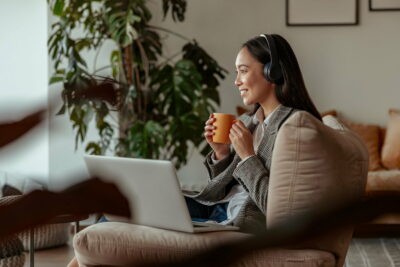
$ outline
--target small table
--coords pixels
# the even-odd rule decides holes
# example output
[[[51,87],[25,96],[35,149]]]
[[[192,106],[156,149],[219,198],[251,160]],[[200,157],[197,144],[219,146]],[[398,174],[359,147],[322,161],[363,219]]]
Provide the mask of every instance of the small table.
[[[64,215],[61,215],[53,218],[45,223],[46,224],[53,224],[66,223],[75,222],[74,229],[74,234],[75,234],[80,231],[79,230],[79,222],[88,218],[90,216],[86,215],[77,215],[68,214]],[[30,267],[34,267],[34,250],[35,252],[34,243],[34,227],[30,229],[30,235],[29,239],[30,239],[29,251],[30,263]]]

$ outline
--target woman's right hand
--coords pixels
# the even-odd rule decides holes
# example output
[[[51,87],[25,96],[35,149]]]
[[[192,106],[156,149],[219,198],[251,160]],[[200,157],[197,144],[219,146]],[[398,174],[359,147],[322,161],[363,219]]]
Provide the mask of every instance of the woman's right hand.
[[[216,159],[219,160],[229,155],[229,144],[217,143],[213,142],[213,138],[212,138],[215,133],[215,131],[216,127],[212,124],[216,121],[216,117],[215,119],[212,114],[211,114],[209,119],[206,121],[204,129],[204,135],[206,139],[206,140],[213,150],[215,154]]]

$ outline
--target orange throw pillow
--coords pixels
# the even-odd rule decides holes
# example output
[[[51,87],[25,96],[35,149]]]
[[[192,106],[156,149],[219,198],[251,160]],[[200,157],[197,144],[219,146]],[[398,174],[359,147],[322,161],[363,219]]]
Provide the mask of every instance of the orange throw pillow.
[[[382,162],[385,167],[389,169],[400,169],[400,110],[390,109],[389,112],[389,120],[384,142],[382,149]]]
[[[367,147],[369,155],[369,171],[373,171],[378,170],[383,168],[381,163],[380,150],[381,145],[380,140],[380,127],[376,125],[370,125],[355,123],[343,120],[342,120],[346,126],[347,126],[361,137],[365,143]]]

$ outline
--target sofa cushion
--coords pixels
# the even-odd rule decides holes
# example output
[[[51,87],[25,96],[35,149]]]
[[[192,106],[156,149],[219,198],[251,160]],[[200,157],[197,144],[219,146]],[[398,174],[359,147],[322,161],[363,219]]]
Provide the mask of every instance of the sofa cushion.
[[[271,165],[269,192],[267,203],[267,212],[266,217],[267,228],[273,227],[290,220],[294,216],[299,216],[304,213],[312,212],[317,209],[324,210],[327,206],[340,205],[346,202],[358,199],[364,195],[367,175],[368,153],[364,143],[359,136],[349,129],[334,117],[330,115],[323,117],[324,124],[307,112],[299,111],[290,117],[281,127],[276,138]],[[303,246],[305,247],[333,252],[338,258],[338,266],[343,263],[352,233],[352,226],[344,229],[338,229],[318,238]]]
[[[390,117],[389,120],[385,137],[384,143],[382,149],[382,162],[385,167],[389,169],[400,169],[400,110],[391,109],[389,112]]]
[[[364,195],[367,175],[368,153],[366,148],[360,137],[348,129],[334,117],[329,115],[324,117],[324,124],[306,112],[300,111],[290,117],[281,127],[277,136],[272,157],[270,178],[269,193],[267,204],[267,227],[271,227],[287,220],[292,216],[318,208],[322,208],[331,202],[336,203],[357,199]]]
[[[378,170],[383,168],[381,161],[381,146],[382,148],[381,128],[377,125],[364,124],[351,122],[346,120],[342,121],[352,130],[360,136],[365,143],[367,147],[369,156],[369,171],[373,171]]]
[[[122,265],[135,266],[135,264],[171,262],[171,261],[181,259],[192,256],[196,253],[203,251],[223,242],[237,240],[248,237],[248,234],[237,232],[217,232],[197,234],[192,234],[166,230],[124,223],[112,222],[106,222],[93,225],[79,232],[74,238],[74,242],[75,254],[81,267],[97,265]],[[299,262],[306,266],[335,266],[335,259],[331,253],[323,251],[311,250],[299,250],[276,249],[262,251],[246,256],[234,266],[298,266]]]
[[[380,171],[369,172],[368,175],[368,180],[366,188],[367,193],[375,191],[400,191],[400,170],[382,170]]]

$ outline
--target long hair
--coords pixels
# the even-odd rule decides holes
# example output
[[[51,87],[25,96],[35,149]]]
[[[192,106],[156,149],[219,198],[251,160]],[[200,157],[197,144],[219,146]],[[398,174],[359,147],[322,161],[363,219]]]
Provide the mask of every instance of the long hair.
[[[278,100],[282,105],[306,111],[310,113],[318,119],[322,121],[321,116],[311,99],[307,91],[301,71],[296,57],[288,42],[281,36],[276,34],[275,34],[270,35],[274,41],[279,59],[279,63],[282,70],[283,76],[280,81],[278,81],[275,87],[275,93]],[[242,45],[242,48],[246,47],[251,54],[263,65],[271,60],[270,51],[266,40],[263,37],[259,36],[249,40]],[[260,105],[256,104],[253,111],[254,113]]]

